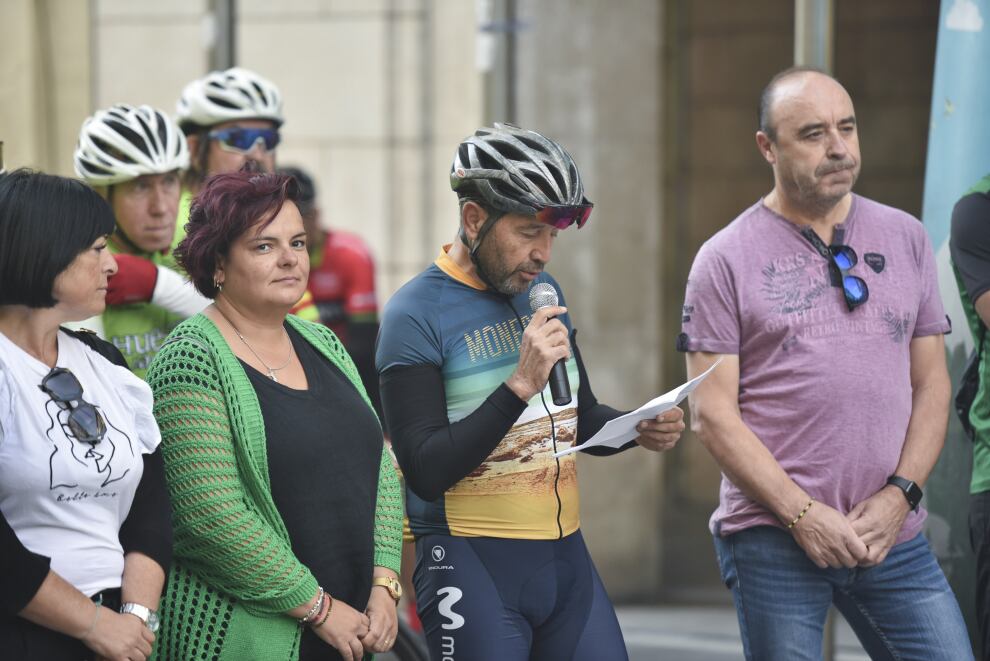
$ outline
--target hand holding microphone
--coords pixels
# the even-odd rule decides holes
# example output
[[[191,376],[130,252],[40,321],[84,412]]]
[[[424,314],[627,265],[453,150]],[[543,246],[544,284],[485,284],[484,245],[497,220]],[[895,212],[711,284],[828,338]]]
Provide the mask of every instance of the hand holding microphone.
[[[567,379],[565,362],[570,354],[569,334],[563,323],[556,317],[567,312],[566,308],[557,305],[558,299],[553,286],[547,283],[540,283],[531,288],[530,303],[533,315],[523,334],[517,368],[505,383],[522,401],[527,401],[543,390],[549,379],[554,403],[560,406],[571,402],[570,386]]]

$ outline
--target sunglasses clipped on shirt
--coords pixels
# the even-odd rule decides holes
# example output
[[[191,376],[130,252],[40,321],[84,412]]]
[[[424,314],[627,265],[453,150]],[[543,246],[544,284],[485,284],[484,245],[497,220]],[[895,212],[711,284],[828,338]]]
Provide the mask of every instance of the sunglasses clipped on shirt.
[[[266,151],[273,151],[280,144],[280,132],[274,128],[254,128],[232,127],[208,132],[209,139],[217,141],[221,148],[227,151],[244,154],[253,150],[260,140],[262,142]]]
[[[858,262],[858,257],[853,247],[843,244],[844,229],[835,228],[836,242],[827,247],[820,237],[809,227],[803,227],[800,232],[823,258],[829,261],[833,276],[838,273],[838,279],[833,281],[834,286],[841,286],[847,306],[850,312],[867,301],[869,297],[869,290],[866,283],[862,278],[848,273]]]
[[[61,409],[69,411],[68,425],[74,436],[80,441],[90,443],[94,445],[100,442],[106,434],[106,423],[100,411],[92,404],[82,400],[83,388],[73,373],[65,368],[55,367],[44,378],[39,388],[48,395]]]
[[[867,301],[869,297],[869,290],[866,283],[862,278],[850,274],[849,272],[858,262],[858,257],[853,248],[847,245],[833,245],[828,248],[832,256],[832,262],[840,272],[842,286],[845,300],[850,312]]]

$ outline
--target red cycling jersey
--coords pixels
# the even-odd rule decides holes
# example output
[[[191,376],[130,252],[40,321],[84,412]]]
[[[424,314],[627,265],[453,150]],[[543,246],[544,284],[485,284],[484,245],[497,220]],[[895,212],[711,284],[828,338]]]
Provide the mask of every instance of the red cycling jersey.
[[[322,248],[315,256],[311,256],[311,265],[308,288],[312,295],[322,322],[333,330],[346,346],[348,341],[347,334],[347,323],[356,321],[373,322],[377,320],[377,304],[374,279],[374,262],[364,241],[356,235],[338,230],[326,233]]]

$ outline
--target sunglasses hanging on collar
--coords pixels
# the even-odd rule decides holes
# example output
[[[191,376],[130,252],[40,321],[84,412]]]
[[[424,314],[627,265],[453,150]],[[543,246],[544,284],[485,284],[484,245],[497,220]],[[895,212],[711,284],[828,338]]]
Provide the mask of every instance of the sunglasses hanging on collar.
[[[818,253],[828,261],[833,285],[842,288],[847,307],[850,312],[867,301],[869,297],[869,290],[865,281],[861,277],[850,274],[851,269],[858,264],[858,255],[852,247],[843,244],[844,236],[844,228],[835,228],[834,243],[828,247],[811,227],[805,227],[800,230],[803,237],[809,241]]]
[[[105,420],[96,406],[82,399],[83,389],[77,378],[72,372],[65,368],[55,367],[44,378],[39,388],[48,395],[61,409],[69,411],[68,426],[77,440],[95,445],[103,439],[107,430]]]

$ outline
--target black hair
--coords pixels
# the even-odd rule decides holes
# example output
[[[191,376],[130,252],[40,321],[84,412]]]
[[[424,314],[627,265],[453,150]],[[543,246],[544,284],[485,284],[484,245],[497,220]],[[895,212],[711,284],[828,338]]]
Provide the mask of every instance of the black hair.
[[[181,129],[187,137],[194,134],[198,136],[198,141],[196,151],[190,150],[190,156],[189,166],[183,174],[183,185],[189,189],[195,189],[207,178],[207,165],[209,153],[210,141],[209,135],[210,127],[201,127],[195,124],[188,124]]]
[[[57,302],[52,295],[55,278],[80,254],[89,248],[100,237],[113,233],[115,225],[112,209],[98,193],[80,181],[23,169],[0,176],[0,305],[25,305],[32,308],[53,307]]]
[[[817,73],[834,79],[831,75],[817,68],[808,66],[793,66],[774,75],[761,92],[758,107],[758,129],[769,137],[771,141],[776,141],[776,130],[770,119],[770,115],[774,94],[779,83],[791,76],[808,73]]]
[[[315,208],[316,190],[315,184],[311,176],[304,170],[296,166],[286,166],[278,168],[278,172],[292,177],[296,180],[298,191],[298,196],[295,202],[302,216],[306,216],[312,212]]]

